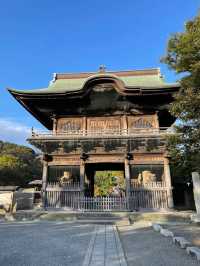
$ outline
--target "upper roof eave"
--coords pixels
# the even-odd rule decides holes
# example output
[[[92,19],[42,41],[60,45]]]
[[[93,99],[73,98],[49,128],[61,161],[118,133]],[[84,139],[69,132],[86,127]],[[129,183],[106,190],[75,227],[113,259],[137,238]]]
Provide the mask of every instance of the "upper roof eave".
[[[25,97],[38,96],[44,97],[49,96],[69,95],[80,94],[83,92],[82,87],[81,89],[79,88],[76,90],[72,91],[68,91],[64,89],[63,89],[59,91],[54,90],[56,91],[49,90],[49,88],[40,89],[28,90],[21,90],[10,88],[8,88],[8,90],[12,95]],[[171,83],[173,84],[168,84],[161,86],[157,87],[153,86],[139,86],[125,86],[124,91],[122,94],[126,94],[126,92],[132,93],[134,95],[135,90],[140,90],[140,92],[146,94],[144,93],[150,90],[151,90],[154,95],[155,92],[155,94],[159,92],[163,93],[163,94],[168,92],[168,90],[173,90],[175,91],[181,87],[182,86],[178,83]]]

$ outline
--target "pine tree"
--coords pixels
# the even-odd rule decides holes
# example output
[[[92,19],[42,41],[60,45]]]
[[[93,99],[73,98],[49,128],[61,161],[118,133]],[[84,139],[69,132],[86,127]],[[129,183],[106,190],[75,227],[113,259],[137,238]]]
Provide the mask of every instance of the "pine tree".
[[[178,118],[177,131],[180,134],[175,137],[171,137],[169,141],[169,147],[172,157],[172,161],[178,168],[181,166],[183,174],[188,174],[195,170],[200,171],[200,13],[194,19],[185,23],[185,29],[183,32],[172,35],[168,42],[166,55],[160,60],[164,63],[168,65],[170,69],[174,70],[176,73],[181,75],[180,81],[182,88],[175,97],[175,101],[171,105],[170,112]]]

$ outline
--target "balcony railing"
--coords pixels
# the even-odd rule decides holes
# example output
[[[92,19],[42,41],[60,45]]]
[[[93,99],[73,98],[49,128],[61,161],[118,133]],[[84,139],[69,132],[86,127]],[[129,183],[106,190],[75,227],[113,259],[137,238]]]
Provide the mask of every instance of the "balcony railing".
[[[159,135],[174,134],[174,132],[173,128],[162,127],[160,128],[142,128],[124,129],[114,130],[116,129],[94,130],[78,130],[58,131],[36,131],[32,129],[32,133],[31,138],[35,139],[40,138],[67,138],[65,137],[72,138],[86,138],[91,137],[95,138],[104,137],[108,137],[129,136],[139,136],[143,135],[152,136]]]

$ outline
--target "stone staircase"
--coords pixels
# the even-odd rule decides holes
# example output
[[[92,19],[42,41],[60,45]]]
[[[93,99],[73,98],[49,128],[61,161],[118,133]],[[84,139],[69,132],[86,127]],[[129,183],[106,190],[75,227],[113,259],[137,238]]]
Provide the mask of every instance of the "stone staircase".
[[[126,212],[116,213],[118,212],[107,212],[109,213],[103,212],[87,212],[83,213],[77,214],[77,221],[78,223],[95,224],[107,224],[121,226],[130,225],[129,214]]]
[[[63,221],[94,224],[105,224],[124,225],[128,225],[140,222],[158,223],[162,224],[179,223],[190,223],[191,221],[190,217],[193,212],[179,212],[175,211],[165,212],[84,212],[56,210],[57,211],[51,210],[47,211],[41,210],[26,210],[22,211],[18,211],[11,216],[13,216],[13,220],[18,221]],[[2,216],[2,220],[7,217]],[[12,219],[4,219],[8,221]]]

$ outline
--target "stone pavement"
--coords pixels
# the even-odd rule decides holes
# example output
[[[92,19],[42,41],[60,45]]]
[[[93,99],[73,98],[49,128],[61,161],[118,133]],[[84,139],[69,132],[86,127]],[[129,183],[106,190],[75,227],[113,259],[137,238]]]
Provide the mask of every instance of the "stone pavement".
[[[95,230],[92,237],[87,251],[83,265],[84,266],[127,266],[123,251],[116,227],[112,225],[102,225],[100,226],[96,226]]]

